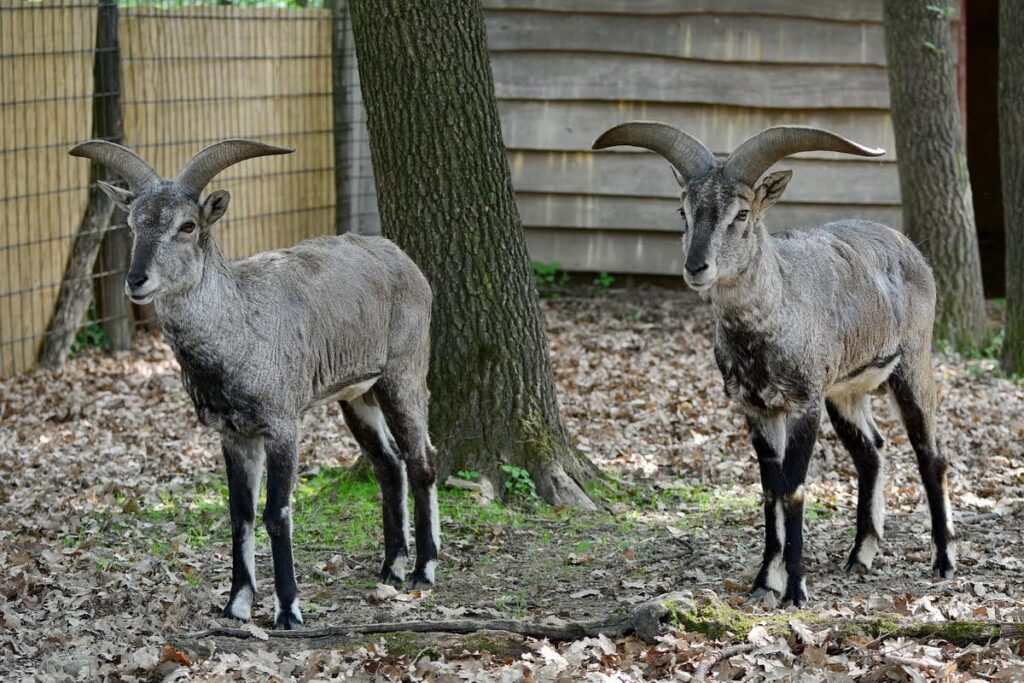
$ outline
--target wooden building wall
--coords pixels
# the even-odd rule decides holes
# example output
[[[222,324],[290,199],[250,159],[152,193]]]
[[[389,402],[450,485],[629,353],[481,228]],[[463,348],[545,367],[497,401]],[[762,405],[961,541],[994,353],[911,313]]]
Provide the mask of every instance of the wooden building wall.
[[[890,152],[876,161],[825,153],[802,155],[779,164],[796,172],[783,200],[767,216],[773,227],[804,226],[846,216],[861,216],[900,227],[899,188],[890,116],[880,0],[645,0],[484,0],[500,114],[516,191],[532,258],[576,270],[677,275],[682,270],[677,209],[678,188],[666,163],[653,154],[632,150],[593,152],[589,146],[601,131],[625,119],[651,119],[674,123],[703,140],[715,153],[728,153],[751,134],[774,124],[818,125]]]

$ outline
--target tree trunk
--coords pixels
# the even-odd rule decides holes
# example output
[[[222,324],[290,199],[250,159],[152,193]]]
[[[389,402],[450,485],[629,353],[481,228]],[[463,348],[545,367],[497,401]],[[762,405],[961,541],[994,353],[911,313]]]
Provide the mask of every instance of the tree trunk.
[[[964,349],[977,349],[984,339],[986,320],[978,246],[963,132],[959,116],[952,39],[945,3],[933,3],[928,0],[884,0],[884,14],[892,115],[899,164],[904,230],[929,259],[935,274],[937,289],[935,338],[947,340]]]
[[[496,491],[510,493],[503,483],[513,481],[503,464],[524,469],[532,476],[538,494],[548,503],[593,506],[583,486],[597,474],[594,466],[572,447],[559,412],[543,320],[512,188],[498,117],[482,12],[478,0],[434,0],[427,2],[360,0],[350,3],[383,230],[419,264],[433,287],[435,297],[430,378],[432,435],[439,452],[439,474],[469,469],[499,484]]]
[[[329,0],[332,16],[332,105],[335,191],[336,197],[335,220],[335,233],[341,234],[354,230],[352,179],[354,174],[351,161],[351,133],[353,126],[348,90],[348,77],[353,51],[349,26],[348,0]]]
[[[1017,0],[1001,0],[999,22],[999,95],[998,106],[1005,233],[1006,237],[1006,316],[1003,361],[1004,370],[1012,374],[1024,374],[1024,255],[1024,4]]]
[[[112,350],[119,351],[131,349],[134,325],[132,310],[124,291],[124,277],[130,267],[132,245],[125,214],[116,205],[111,215],[110,225],[116,225],[120,227],[109,227],[104,235],[100,253],[99,266],[103,273],[97,280],[97,293],[96,310]]]
[[[63,363],[75,338],[78,327],[91,301],[94,282],[92,275],[97,256],[116,212],[114,204],[95,184],[98,179],[114,181],[117,175],[101,164],[91,162],[89,191],[86,209],[63,277],[57,303],[39,354],[38,363],[44,366],[55,366]],[[93,109],[93,137],[120,142],[124,136],[120,102],[120,58],[118,38],[118,10],[115,0],[99,0],[93,72],[94,88]],[[119,289],[120,300],[124,300],[123,291]]]

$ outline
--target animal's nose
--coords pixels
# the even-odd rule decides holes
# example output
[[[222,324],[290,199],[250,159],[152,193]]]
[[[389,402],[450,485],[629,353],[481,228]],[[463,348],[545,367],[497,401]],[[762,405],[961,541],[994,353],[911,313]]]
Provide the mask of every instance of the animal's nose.
[[[707,262],[695,268],[691,267],[688,264],[685,266],[686,270],[691,276],[696,275],[708,269],[709,265]]]
[[[148,276],[144,273],[129,273],[126,278],[127,283],[132,290],[137,289],[144,285],[148,281]]]

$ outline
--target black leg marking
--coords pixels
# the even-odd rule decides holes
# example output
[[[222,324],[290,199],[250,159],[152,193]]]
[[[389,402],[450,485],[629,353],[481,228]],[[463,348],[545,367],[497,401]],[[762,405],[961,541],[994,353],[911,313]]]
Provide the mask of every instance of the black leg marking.
[[[866,395],[826,400],[826,408],[831,422],[840,440],[851,455],[858,473],[858,499],[856,533],[854,544],[845,567],[846,573],[869,571],[884,535],[884,490],[883,461],[876,448],[880,436],[870,423],[870,405]]]
[[[293,435],[274,438],[268,437],[265,445],[267,460],[267,500],[263,516],[264,523],[270,540],[273,559],[275,583],[275,627],[286,630],[294,629],[302,624],[302,617],[299,609],[292,551],[292,520],[291,497],[295,482],[297,450],[297,437]]]
[[[434,450],[430,444],[427,429],[427,392],[425,387],[400,386],[385,378],[374,387],[387,422],[405,461],[415,504],[415,520],[416,562],[410,581],[413,588],[428,588],[434,585],[440,540],[437,493],[432,459]]]
[[[947,479],[947,462],[938,450],[934,431],[934,389],[930,378],[915,381],[900,363],[889,378],[889,387],[902,415],[909,439],[917,457],[918,465],[929,506],[931,520],[933,548],[932,572],[935,577],[952,578],[955,573],[955,564],[953,542],[955,538],[948,496]]]
[[[813,407],[803,414],[787,421],[783,432],[785,436],[785,454],[783,458],[778,457],[779,442],[779,424],[751,423],[765,497],[766,523],[766,545],[764,559],[754,585],[755,595],[769,589],[782,593],[783,601],[799,606],[807,600],[802,557],[803,535],[803,485],[817,436],[820,419],[818,404],[814,402]],[[781,415],[772,420],[785,420]],[[778,550],[781,545],[781,558]]]
[[[781,451],[786,438],[784,417],[772,417],[772,423],[748,421],[761,474],[765,523],[765,541],[761,567],[753,583],[752,594],[757,598],[771,591],[781,594],[785,590],[786,580],[782,557],[783,546],[785,542],[783,520],[777,498],[782,456]]]
[[[408,543],[407,481],[404,463],[400,462],[398,447],[386,425],[382,412],[374,396],[370,392],[352,401],[342,401],[341,405],[346,422],[365,455],[371,462],[382,496],[382,509],[385,552],[379,575],[380,582],[400,587],[405,578],[405,569],[409,554]]]
[[[434,583],[440,542],[439,537],[439,515],[435,475],[432,463],[425,460],[409,462],[409,476],[414,494],[415,506],[415,532],[417,555],[414,572],[409,580],[413,588],[431,588]]]
[[[803,516],[804,510],[803,487],[820,426],[820,408],[817,401],[811,410],[791,421],[789,429],[784,467],[785,473],[785,486],[782,498],[782,505],[785,517],[786,542],[782,552],[788,575],[787,589],[782,602],[791,602],[798,607],[807,601],[802,554],[803,542]]]
[[[222,448],[226,466],[229,494],[229,505],[232,528],[232,582],[229,600],[222,612],[222,616],[246,621],[251,618],[251,609],[256,597],[256,581],[254,551],[254,528],[256,505],[263,466],[262,439],[244,439],[225,434],[222,438]]]

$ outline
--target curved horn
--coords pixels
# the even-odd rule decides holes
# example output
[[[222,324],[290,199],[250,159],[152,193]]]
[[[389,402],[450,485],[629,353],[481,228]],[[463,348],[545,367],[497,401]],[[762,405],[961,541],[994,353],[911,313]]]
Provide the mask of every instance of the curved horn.
[[[121,145],[106,140],[91,140],[76,145],[69,150],[70,155],[90,159],[108,166],[122,177],[128,184],[130,189],[134,193],[159,179],[158,175],[152,167],[133,151]]]
[[[613,127],[604,132],[593,144],[592,149],[604,149],[612,146],[625,145],[640,147],[656,152],[665,158],[686,180],[702,174],[714,165],[714,155],[703,143],[686,133],[670,125],[658,122],[640,121],[631,121]]]
[[[801,126],[779,126],[766,129],[742,143],[728,158],[725,165],[725,171],[734,178],[752,186],[767,169],[782,158],[799,152],[814,151],[831,151],[862,156],[879,156],[885,154],[885,150],[867,147],[825,130]]]
[[[173,182],[188,195],[197,198],[206,186],[216,175],[230,166],[248,159],[261,156],[292,153],[295,149],[274,146],[246,139],[229,139],[211,145],[198,152],[182,169]]]

